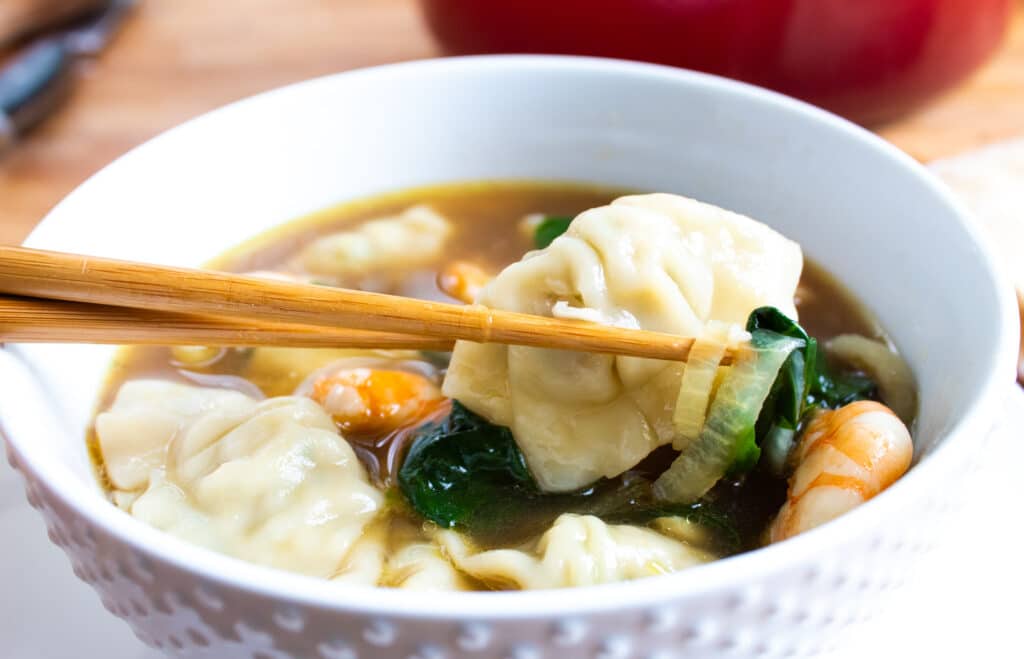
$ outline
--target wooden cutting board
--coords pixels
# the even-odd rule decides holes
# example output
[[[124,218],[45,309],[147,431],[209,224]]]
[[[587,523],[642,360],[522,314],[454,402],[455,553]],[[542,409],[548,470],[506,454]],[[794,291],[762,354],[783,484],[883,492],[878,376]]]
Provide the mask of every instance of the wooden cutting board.
[[[144,0],[115,43],[96,61],[83,64],[76,91],[62,112],[0,161],[0,243],[19,243],[38,220],[59,200],[90,175],[123,152],[181,121],[223,104],[275,86],[333,72],[371,65],[440,55],[419,16],[415,0]],[[1015,135],[1024,135],[1024,8],[1018,12],[1003,51],[964,86],[915,115],[880,130],[881,134],[921,161],[949,155]]]

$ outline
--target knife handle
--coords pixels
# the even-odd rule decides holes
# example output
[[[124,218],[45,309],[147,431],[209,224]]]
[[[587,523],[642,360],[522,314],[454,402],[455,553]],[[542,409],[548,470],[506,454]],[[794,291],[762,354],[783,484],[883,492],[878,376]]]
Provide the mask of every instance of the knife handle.
[[[8,64],[0,70],[0,149],[8,142],[32,129],[50,114],[66,97],[70,89],[72,66],[74,59],[63,40],[52,38],[37,42],[18,55]]]

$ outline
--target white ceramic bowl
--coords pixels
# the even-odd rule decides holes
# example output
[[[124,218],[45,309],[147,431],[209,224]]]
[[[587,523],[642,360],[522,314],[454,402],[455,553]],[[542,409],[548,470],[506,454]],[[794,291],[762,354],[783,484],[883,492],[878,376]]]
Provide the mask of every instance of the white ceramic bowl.
[[[107,608],[127,621],[143,641],[176,655],[199,657],[510,657],[787,656],[814,653],[878,609],[879,594],[897,584],[937,535],[966,467],[991,430],[1014,376],[1017,323],[1013,302],[974,226],[929,175],[912,160],[859,128],[813,108],[749,86],[666,68],[604,60],[544,57],[495,57],[439,60],[385,67],[314,80],[246,100],[179,127],[128,154],[92,178],[52,212],[28,240],[28,245],[171,264],[196,265],[270,226],[344,200],[422,184],[465,179],[560,178],[684,193],[759,218],[793,237],[870,305],[913,367],[923,399],[916,431],[918,464],[890,490],[843,518],[789,542],[670,576],[584,589],[514,593],[427,594],[347,587],[251,565],[183,543],[137,522],[105,501],[91,473],[82,437],[112,350],[85,346],[9,346],[0,356],[0,410],[11,462],[24,474],[29,500],[45,516],[52,540],[65,549],[78,575],[96,588]]]

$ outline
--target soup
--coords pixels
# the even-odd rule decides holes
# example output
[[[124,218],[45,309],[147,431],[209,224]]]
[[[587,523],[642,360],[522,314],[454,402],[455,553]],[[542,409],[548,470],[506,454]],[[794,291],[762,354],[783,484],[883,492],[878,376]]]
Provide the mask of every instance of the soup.
[[[625,195],[621,190],[532,182],[490,182],[417,189],[334,207],[256,238],[211,264],[219,269],[445,301],[477,302],[497,308],[698,336],[686,364],[463,342],[451,353],[335,349],[132,347],[118,353],[88,441],[100,479],[114,503],[144,521],[184,539],[251,561],[349,583],[448,590],[560,587],[629,579],[675,571],[784,539],[824,522],[882,490],[908,467],[914,396],[909,373],[868,311],[822,268],[804,260],[796,244],[755,221],[674,195]]]

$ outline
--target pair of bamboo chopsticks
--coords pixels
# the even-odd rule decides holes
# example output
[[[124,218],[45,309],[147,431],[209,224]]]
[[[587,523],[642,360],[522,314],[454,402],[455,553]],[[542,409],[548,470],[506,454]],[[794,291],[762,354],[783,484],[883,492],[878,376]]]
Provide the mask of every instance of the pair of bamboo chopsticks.
[[[495,310],[475,305],[446,304],[388,295],[201,270],[153,265],[88,256],[0,245],[0,342],[61,342],[178,345],[271,345],[297,347],[357,347],[449,350],[456,339],[685,361],[694,338]]]

